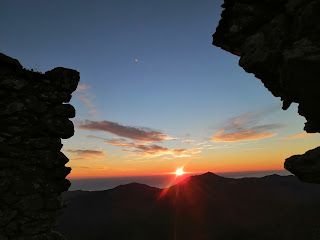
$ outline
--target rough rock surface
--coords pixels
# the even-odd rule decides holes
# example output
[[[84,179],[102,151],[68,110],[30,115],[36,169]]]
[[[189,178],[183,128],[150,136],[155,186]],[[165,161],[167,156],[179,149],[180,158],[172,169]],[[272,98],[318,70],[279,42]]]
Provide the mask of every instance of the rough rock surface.
[[[301,155],[296,155],[292,156],[286,160],[285,164],[285,168],[288,169],[294,174],[301,180],[306,182],[315,183],[320,183],[320,147],[315,148],[315,149],[307,151],[305,154]]]
[[[62,146],[60,138],[70,138],[74,133],[74,125],[68,118],[75,117],[75,110],[70,104],[62,104],[70,101],[72,92],[76,90],[79,80],[79,75],[78,71],[62,68],[56,68],[43,74],[24,69],[17,60],[0,53],[0,160],[0,240],[51,240],[66,239],[60,234],[52,231],[52,227],[65,204],[61,196],[61,192],[66,191],[71,183],[65,179],[71,169],[64,166],[69,160],[60,150]]]
[[[293,101],[299,104],[298,113],[306,118],[304,130],[309,133],[320,132],[320,80],[320,0],[224,0],[222,18],[213,36],[213,44],[240,57],[239,65],[246,71],[253,74],[262,81],[266,88],[276,97],[280,97],[283,102],[283,109],[286,110]],[[314,179],[314,175],[320,173],[320,165],[314,161],[314,166],[307,163],[309,171],[300,171],[299,168],[304,168],[304,163],[295,161],[290,158],[286,160],[285,168],[291,171],[304,181],[320,183],[319,176]]]

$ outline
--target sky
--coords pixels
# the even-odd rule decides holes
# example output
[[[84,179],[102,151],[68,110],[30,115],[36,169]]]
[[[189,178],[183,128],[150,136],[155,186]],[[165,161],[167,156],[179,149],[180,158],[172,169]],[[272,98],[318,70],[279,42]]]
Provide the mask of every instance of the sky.
[[[282,170],[285,158],[295,154],[301,154],[310,149],[317,147],[320,139],[319,134],[307,134],[303,132],[305,119],[297,114],[297,105],[293,104],[287,111],[283,111],[280,99],[273,96],[253,74],[246,73],[238,64],[239,58],[212,45],[212,36],[220,19],[222,0],[127,0],[85,1],[81,0],[29,1],[16,0],[8,1],[0,0],[0,52],[17,59],[25,68],[44,72],[60,66],[80,71],[80,83],[70,102],[76,109],[76,117],[72,120],[75,126],[75,136],[63,141],[63,152],[71,161],[66,165],[72,168],[69,179],[120,176],[152,175],[171,173],[181,166],[188,173],[215,172]]]

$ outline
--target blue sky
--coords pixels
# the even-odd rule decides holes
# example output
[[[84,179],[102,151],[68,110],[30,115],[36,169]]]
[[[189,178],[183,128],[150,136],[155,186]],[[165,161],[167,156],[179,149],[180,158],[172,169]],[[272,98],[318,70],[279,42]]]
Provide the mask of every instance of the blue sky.
[[[167,155],[152,156],[152,163],[156,169],[158,162],[168,161],[166,166],[192,163],[196,155],[204,171],[216,164],[208,160],[210,154],[218,150],[198,149],[198,154],[191,154],[197,143],[207,142],[214,147],[236,144],[240,142],[270,152],[275,142],[278,148],[277,152],[281,152],[281,144],[290,150],[290,140],[283,140],[302,133],[304,118],[297,115],[297,106],[293,104],[288,111],[282,111],[280,99],[272,96],[258,79],[244,71],[238,64],[239,58],[212,45],[212,36],[220,19],[222,1],[202,0],[198,1],[184,0],[165,1],[143,0],[72,1],[0,1],[0,26],[2,34],[0,40],[0,51],[19,60],[24,67],[43,72],[59,66],[75,69],[81,73],[80,88],[73,95],[72,103],[78,112],[75,119],[76,133],[74,137],[64,142],[64,149],[67,156],[72,159],[86,152],[90,159],[104,156],[98,165],[104,170],[104,175],[131,174],[153,170],[133,163],[129,167],[137,171],[115,170],[127,165],[127,161],[134,159],[133,153],[141,154],[142,147],[136,143],[134,150],[110,144],[111,138],[120,140],[121,134],[108,130],[87,130],[76,128],[87,120],[99,123],[105,121],[119,124],[123,131],[133,128],[154,130],[176,139],[160,141],[157,146],[167,148]],[[300,147],[294,149],[302,153],[309,148],[315,147],[319,137],[301,135],[294,140]],[[236,134],[240,131],[257,139],[231,138],[237,141],[215,142],[211,140],[222,129],[226,130],[220,134]],[[91,165],[89,158],[85,158],[70,163],[76,174],[79,168]],[[190,149],[189,155],[170,160],[168,156],[174,156],[172,149]],[[140,141],[135,138],[124,138],[120,141]],[[230,124],[235,120],[243,119],[237,126]],[[182,140],[194,140],[192,147]],[[284,160],[281,155],[278,160],[280,166]],[[233,152],[233,147],[228,147],[228,154]],[[103,142],[101,138],[108,138],[109,143]],[[99,138],[88,138],[88,134]],[[253,166],[255,161],[251,155]]]

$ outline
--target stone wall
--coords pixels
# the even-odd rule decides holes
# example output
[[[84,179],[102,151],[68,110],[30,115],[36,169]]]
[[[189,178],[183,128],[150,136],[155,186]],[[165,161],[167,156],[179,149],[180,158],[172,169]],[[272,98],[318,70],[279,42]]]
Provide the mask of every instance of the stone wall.
[[[213,44],[240,57],[239,65],[246,71],[254,74],[275,97],[281,97],[284,110],[288,109],[291,103],[295,102],[299,104],[298,113],[306,118],[304,130],[309,133],[320,132],[320,23],[320,0],[225,0],[220,22],[213,36]],[[320,147],[310,151],[307,155],[288,158],[285,163],[285,168],[290,171],[303,181],[320,183]]]
[[[24,69],[16,59],[0,54],[0,176],[0,240],[34,240],[65,239],[60,234],[52,231],[57,216],[61,213],[64,203],[60,193],[69,189],[70,182],[64,178],[69,174],[71,169],[64,166],[69,160],[61,151],[62,146],[61,139],[70,138],[74,133],[74,125],[68,118],[75,117],[75,109],[69,104],[63,104],[70,101],[72,92],[76,90],[79,80],[79,75],[77,71],[59,67],[43,74]]]

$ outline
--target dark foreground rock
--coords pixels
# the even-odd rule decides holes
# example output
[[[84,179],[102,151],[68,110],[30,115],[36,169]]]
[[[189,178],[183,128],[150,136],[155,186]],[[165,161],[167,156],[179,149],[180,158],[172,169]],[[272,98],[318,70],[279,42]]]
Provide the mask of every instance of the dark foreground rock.
[[[305,153],[306,154],[300,155],[296,155],[292,156],[285,161],[285,168],[300,178],[300,180],[307,182],[314,183],[320,183],[320,160],[319,162],[320,156],[320,147],[315,148],[317,149],[310,150]]]
[[[213,36],[213,44],[240,57],[239,65],[246,71],[253,74],[262,81],[265,87],[276,97],[280,97],[283,102],[283,109],[286,110],[293,101],[299,104],[298,113],[306,118],[304,130],[309,133],[320,132],[320,83],[319,79],[320,73],[320,0],[224,0],[222,18]],[[309,171],[295,171],[300,179],[312,179],[305,174],[317,174],[320,170],[320,165],[316,163],[312,166],[307,162]],[[303,167],[301,160],[297,166],[292,166],[296,162],[291,162],[289,169]],[[314,172],[310,171],[312,167]]]
[[[61,192],[66,191],[71,183],[65,179],[71,169],[65,166],[69,159],[60,151],[62,146],[60,138],[70,138],[74,133],[74,125],[69,119],[75,117],[75,109],[70,105],[65,103],[70,101],[72,92],[76,90],[79,79],[79,72],[63,68],[56,68],[43,74],[24,69],[17,60],[0,53],[0,167],[0,240],[52,240],[65,239],[61,234],[52,231],[52,227],[65,204],[61,196]]]

